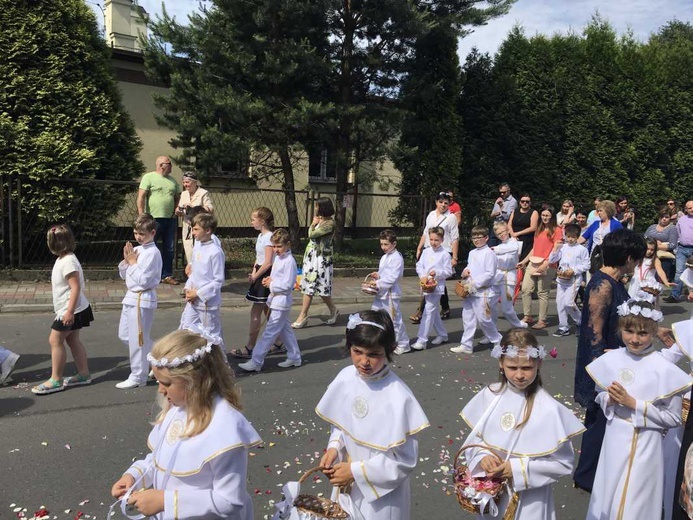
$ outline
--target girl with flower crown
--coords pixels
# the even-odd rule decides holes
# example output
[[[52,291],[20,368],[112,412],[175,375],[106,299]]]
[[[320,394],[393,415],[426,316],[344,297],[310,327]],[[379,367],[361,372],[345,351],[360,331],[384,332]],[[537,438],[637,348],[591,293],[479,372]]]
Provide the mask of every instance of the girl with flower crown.
[[[260,437],[240,411],[240,397],[231,370],[219,345],[221,339],[179,329],[156,342],[148,357],[159,385],[158,391],[161,410],[147,441],[151,451],[144,460],[137,460],[112,487],[112,495],[120,501],[122,512],[132,519],[153,516],[160,520],[195,518],[203,519],[224,518],[251,520],[253,515],[251,498],[246,489],[248,449],[262,442]]]
[[[396,336],[391,318],[385,310],[373,311],[368,310],[349,316],[346,333],[346,345],[351,357],[352,365],[342,370],[332,382],[316,408],[316,413],[331,425],[331,433],[326,452],[319,463],[332,484],[341,487],[352,485],[351,496],[354,506],[366,520],[382,520],[389,519],[408,520],[410,516],[410,490],[409,477],[418,462],[418,446],[417,433],[429,426],[428,419],[410,389],[390,368],[388,364],[396,347]]]
[[[472,447],[464,451],[472,478],[492,477],[509,479],[509,492],[501,495],[496,518],[507,520],[514,519],[541,520],[555,519],[552,485],[558,478],[572,473],[574,456],[571,440],[585,429],[571,411],[557,401],[543,389],[540,373],[542,361],[546,354],[545,348],[537,343],[536,337],[528,329],[514,328],[505,333],[500,344],[493,348],[491,355],[499,362],[499,382],[491,384],[476,394],[460,414],[472,430],[463,445],[484,445],[485,448]],[[473,502],[483,506],[487,498],[483,491],[469,495]],[[517,503],[515,511],[508,507],[511,493],[517,494]]]
[[[654,298],[642,298],[637,300],[629,300],[618,307],[620,336],[626,347],[608,351],[586,366],[586,370],[597,386],[599,392],[595,400],[602,409],[607,421],[587,515],[588,520],[644,518],[649,519],[661,518],[664,489],[664,475],[663,434],[669,429],[681,425],[682,396],[691,386],[691,377],[671,363],[654,348],[653,341],[663,314],[654,307]]]

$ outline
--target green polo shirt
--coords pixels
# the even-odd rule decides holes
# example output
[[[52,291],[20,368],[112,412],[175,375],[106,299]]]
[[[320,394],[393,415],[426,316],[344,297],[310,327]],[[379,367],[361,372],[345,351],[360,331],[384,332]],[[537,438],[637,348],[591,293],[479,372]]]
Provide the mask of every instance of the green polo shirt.
[[[170,176],[165,176],[156,172],[148,172],[142,178],[139,189],[147,191],[145,211],[150,214],[155,218],[171,218],[174,216],[176,196],[181,192],[178,183]]]

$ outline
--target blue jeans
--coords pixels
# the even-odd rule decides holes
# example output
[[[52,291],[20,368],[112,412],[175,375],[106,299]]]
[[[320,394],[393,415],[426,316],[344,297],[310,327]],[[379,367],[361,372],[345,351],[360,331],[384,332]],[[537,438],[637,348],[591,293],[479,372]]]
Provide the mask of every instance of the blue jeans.
[[[162,255],[162,268],[161,279],[172,276],[172,272],[174,253],[174,246],[178,224],[178,218],[155,218],[157,225],[157,231],[155,239]],[[158,244],[161,240],[161,245]]]
[[[683,289],[683,282],[681,282],[680,278],[686,268],[686,261],[688,257],[693,255],[693,247],[678,245],[676,255],[676,269],[674,281],[677,284],[671,292],[671,297],[678,299],[680,300]]]

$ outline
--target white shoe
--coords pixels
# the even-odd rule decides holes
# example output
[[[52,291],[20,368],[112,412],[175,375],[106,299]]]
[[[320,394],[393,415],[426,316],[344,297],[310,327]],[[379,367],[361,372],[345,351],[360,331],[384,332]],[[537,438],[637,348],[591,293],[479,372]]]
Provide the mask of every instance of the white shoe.
[[[19,355],[13,352],[10,352],[7,358],[0,365],[0,386],[5,382],[12,372],[17,361],[20,357]]]
[[[341,312],[339,309],[335,309],[334,313],[330,315],[330,317],[324,322],[328,325],[332,325],[335,324],[338,318],[341,314]]]
[[[423,342],[416,341],[416,342],[410,345],[411,349],[418,350],[425,350],[427,347],[427,343]]]
[[[488,338],[484,336],[479,342],[479,344],[483,345],[487,345],[492,343],[491,342]]]
[[[251,359],[244,363],[239,364],[238,367],[245,371],[250,372],[260,372],[262,368],[262,366],[257,364]]]
[[[529,324],[526,322],[520,320],[520,323],[519,328],[523,328],[524,329],[529,328]]]
[[[144,387],[146,386],[146,382],[139,383],[135,381],[128,379],[126,380],[116,384],[116,388],[121,389],[132,389],[140,387]]]
[[[469,354],[473,354],[473,347],[464,345],[458,345],[460,346],[450,348],[450,351],[454,353]]]
[[[396,355],[402,355],[406,353],[411,352],[411,347],[407,346],[408,347],[397,346],[393,353]]]
[[[432,345],[440,345],[447,342],[448,340],[448,336],[436,336],[431,342]]]
[[[278,363],[278,366],[282,368],[299,367],[301,366],[302,362],[302,360],[294,360],[286,359],[285,361]]]

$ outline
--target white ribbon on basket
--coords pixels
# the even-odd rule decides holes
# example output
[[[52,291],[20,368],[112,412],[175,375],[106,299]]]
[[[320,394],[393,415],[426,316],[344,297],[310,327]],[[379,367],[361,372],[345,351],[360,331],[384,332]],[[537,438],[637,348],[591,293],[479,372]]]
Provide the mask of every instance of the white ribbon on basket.
[[[484,510],[488,506],[490,515],[494,518],[498,516],[499,512],[497,505],[491,494],[481,491],[476,491],[473,487],[469,486],[463,493],[469,498],[471,503],[479,508],[481,518],[484,518]],[[503,394],[498,394],[474,427],[468,438],[473,441],[477,433],[488,420],[491,414],[497,406]],[[512,441],[511,447],[507,450],[504,462],[508,461],[511,453],[518,441],[520,436],[520,431],[515,430],[517,433]],[[509,495],[513,492],[506,481],[506,490]],[[468,488],[470,493],[474,492],[471,496],[466,493]],[[472,450],[479,449],[474,447]]]
[[[292,481],[285,484],[282,489],[284,500],[275,504],[277,510],[271,520],[324,520],[324,517],[320,517],[304,511],[300,511],[294,506],[294,502],[300,493],[301,484],[296,481]],[[349,515],[349,520],[365,520],[362,514],[355,506],[349,494],[340,492],[338,488],[334,487],[332,493],[331,500],[338,503]]]

